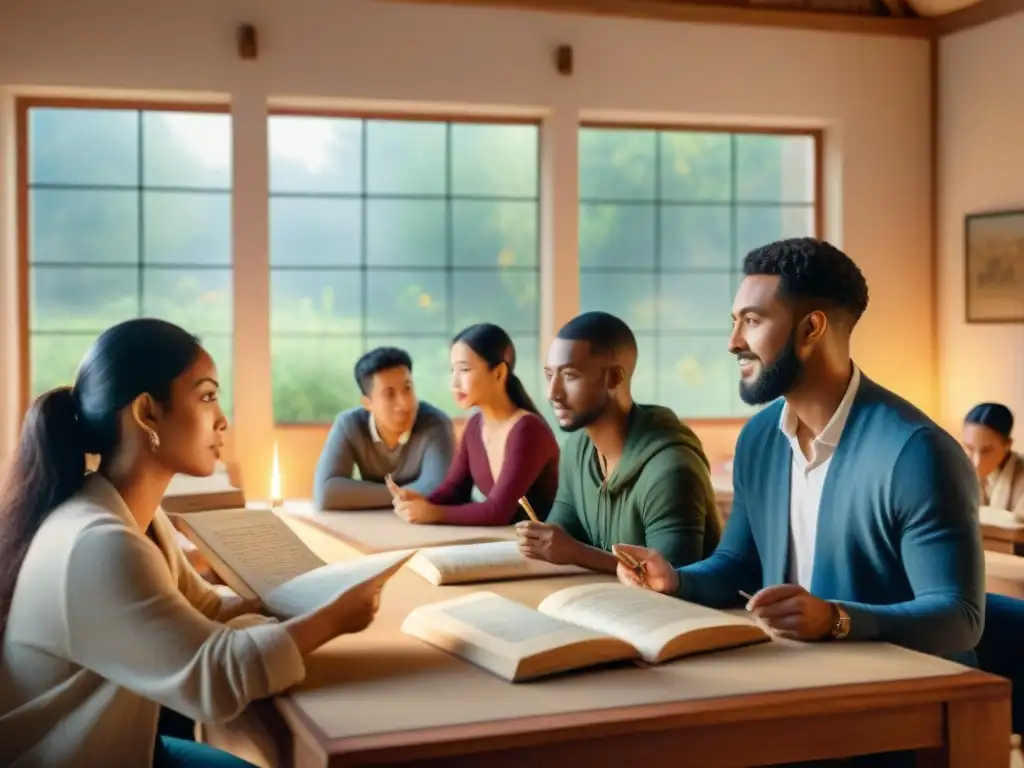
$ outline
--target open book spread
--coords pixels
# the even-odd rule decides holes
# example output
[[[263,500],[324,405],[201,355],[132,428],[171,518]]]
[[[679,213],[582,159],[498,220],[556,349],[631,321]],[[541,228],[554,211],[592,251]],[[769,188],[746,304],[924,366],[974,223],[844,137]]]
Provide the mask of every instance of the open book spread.
[[[241,510],[222,510],[175,516],[181,528],[228,586],[243,597],[260,599],[271,614],[286,619],[306,613],[332,601],[351,589],[373,581],[383,584],[415,554],[415,550],[382,553],[340,563],[326,564],[307,547],[282,519],[271,511]]]
[[[989,506],[981,506],[979,509],[979,517],[981,525],[987,525],[1009,529],[1017,529],[1024,528],[1024,523],[1017,519],[1011,511]]]
[[[434,585],[441,585],[592,573],[578,566],[552,564],[523,556],[514,540],[497,542],[466,544],[420,549],[406,566]]]
[[[480,592],[415,608],[402,624],[402,631],[473,663],[511,682],[530,680],[546,675],[628,659],[639,659],[654,664],[697,653],[725,649],[770,640],[770,636],[753,621],[646,590],[611,583],[581,585],[560,590],[547,597],[535,610],[491,592]]]

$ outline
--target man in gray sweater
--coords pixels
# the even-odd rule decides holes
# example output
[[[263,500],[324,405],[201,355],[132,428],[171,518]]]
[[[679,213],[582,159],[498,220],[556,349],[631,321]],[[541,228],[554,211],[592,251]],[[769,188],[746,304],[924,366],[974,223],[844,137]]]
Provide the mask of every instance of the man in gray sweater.
[[[340,413],[333,424],[316,469],[313,493],[315,507],[321,510],[349,510],[387,508],[392,504],[391,494],[383,481],[389,473],[399,486],[426,495],[441,483],[451,462],[455,446],[453,424],[446,414],[428,403],[417,401],[412,379],[412,360],[406,351],[392,347],[381,347],[370,351],[358,360],[353,373],[362,393],[361,405]],[[358,467],[361,480],[353,479],[353,467]]]

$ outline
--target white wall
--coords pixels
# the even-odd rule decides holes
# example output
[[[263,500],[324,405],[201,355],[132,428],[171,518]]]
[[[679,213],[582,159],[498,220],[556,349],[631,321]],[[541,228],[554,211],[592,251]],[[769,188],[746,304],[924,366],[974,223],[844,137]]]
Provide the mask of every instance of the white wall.
[[[523,109],[545,117],[547,219],[542,269],[558,282],[545,291],[544,330],[548,333],[576,310],[575,125],[579,118],[616,115],[651,121],[726,121],[816,126],[826,128],[828,234],[862,265],[871,286],[871,306],[858,333],[857,357],[868,374],[931,411],[935,407],[929,218],[930,180],[928,46],[927,41],[821,32],[681,24],[478,9],[394,5],[361,0],[176,0],[172,3],[105,0],[78,3],[35,0],[8,4],[0,30],[0,85],[10,92],[44,88],[123,89],[160,96],[169,91],[214,94],[234,101],[236,180],[249,186],[236,203],[236,285],[251,285],[256,296],[266,292],[266,235],[251,225],[265,221],[265,173],[250,168],[264,162],[265,130],[257,124],[264,99],[395,100],[474,109],[474,105]],[[261,494],[269,465],[271,424],[266,307],[246,306],[236,311],[236,380],[247,382],[248,394],[235,400],[236,423],[245,434],[242,464],[247,485]],[[250,21],[260,29],[262,53],[259,62],[241,62],[234,54],[234,27]],[[698,429],[712,454],[729,454],[738,427],[705,425]],[[577,71],[570,79],[556,74],[551,63],[555,44],[575,46]],[[0,415],[0,431],[11,435],[16,417],[9,408]],[[15,298],[6,281],[2,291],[5,312]],[[4,263],[13,258],[7,239]]]
[[[1024,54],[1024,12],[946,37],[940,42],[939,121],[939,280],[941,415],[946,426],[955,428],[973,403],[986,400],[1002,401],[1014,411],[1020,424],[1024,424],[1024,325],[969,325],[965,322],[964,215],[971,213],[1005,209],[1024,209]],[[1024,433],[1017,429],[1017,438],[1024,441]]]

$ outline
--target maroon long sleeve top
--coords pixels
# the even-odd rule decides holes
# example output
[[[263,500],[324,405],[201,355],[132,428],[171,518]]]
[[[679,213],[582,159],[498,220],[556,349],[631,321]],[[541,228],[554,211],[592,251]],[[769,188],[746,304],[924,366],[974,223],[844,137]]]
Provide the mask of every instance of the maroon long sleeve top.
[[[545,519],[553,503],[558,483],[559,445],[549,426],[541,417],[531,413],[524,414],[512,427],[507,437],[502,468],[497,479],[493,478],[482,435],[482,416],[477,412],[467,422],[455,457],[443,482],[428,498],[431,503],[443,508],[443,524],[494,526],[507,525],[527,517],[518,504],[518,499],[526,495],[539,518]],[[474,484],[488,498],[477,503],[470,498]]]

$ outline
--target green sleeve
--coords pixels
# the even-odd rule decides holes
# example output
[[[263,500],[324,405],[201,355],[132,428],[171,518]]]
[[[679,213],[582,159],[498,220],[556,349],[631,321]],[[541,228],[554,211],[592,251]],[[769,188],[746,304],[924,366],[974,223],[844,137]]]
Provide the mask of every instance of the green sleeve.
[[[650,483],[642,508],[646,546],[659,552],[676,568],[700,561],[703,557],[706,514],[714,505],[714,499],[709,497],[709,483],[705,483],[696,470],[688,466],[676,466],[658,476],[655,481]]]
[[[580,519],[578,510],[573,498],[572,489],[574,484],[573,471],[575,451],[563,449],[560,455],[559,464],[559,479],[557,493],[548,516],[545,522],[560,527],[572,536],[576,540],[588,545],[592,544]]]

